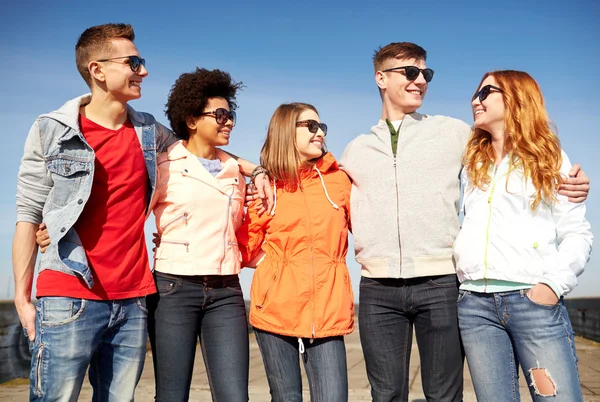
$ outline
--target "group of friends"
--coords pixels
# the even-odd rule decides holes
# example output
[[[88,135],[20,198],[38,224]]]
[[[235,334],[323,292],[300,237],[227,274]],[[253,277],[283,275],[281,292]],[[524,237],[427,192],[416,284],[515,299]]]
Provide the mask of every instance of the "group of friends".
[[[249,316],[263,360],[273,401],[302,401],[301,361],[305,368],[312,401],[340,402],[349,400],[344,336],[354,331],[354,297],[346,261],[349,230],[353,234],[356,259],[361,266],[358,325],[373,401],[408,401],[409,363],[414,329],[420,355],[423,390],[428,401],[461,401],[463,397],[463,368],[465,355],[479,401],[519,401],[518,370],[522,366],[533,400],[582,401],[572,327],[562,300],[574,287],[590,256],[593,237],[584,210],[590,182],[578,165],[571,166],[549,121],[539,85],[527,72],[509,70],[486,72],[472,97],[473,126],[451,117],[418,113],[435,71],[426,66],[426,50],[415,44],[401,41],[377,49],[373,58],[375,82],[382,100],[382,114],[370,131],[350,141],[339,161],[325,147],[328,128],[313,105],[299,102],[279,105],[270,121],[257,165],[223,151],[236,124],[236,96],[242,85],[224,71],[199,68],[180,75],[169,92],[165,110],[171,129],[157,122],[152,115],[135,111],[128,102],[141,97],[141,83],[149,74],[134,42],[134,30],[129,24],[106,24],[87,28],[78,39],[75,52],[77,68],[92,92],[66,102],[59,110],[37,117],[26,140],[17,184],[17,219],[13,247],[16,307],[31,349],[30,401],[76,401],[88,368],[94,401],[132,401],[143,368],[149,334],[156,382],[156,401],[188,401],[196,348],[200,344],[214,401],[248,401],[249,343],[246,310],[238,275],[243,267],[255,268],[251,287]],[[153,271],[149,263],[143,224],[153,212],[157,229]],[[42,248],[34,305],[32,291],[38,247]]]

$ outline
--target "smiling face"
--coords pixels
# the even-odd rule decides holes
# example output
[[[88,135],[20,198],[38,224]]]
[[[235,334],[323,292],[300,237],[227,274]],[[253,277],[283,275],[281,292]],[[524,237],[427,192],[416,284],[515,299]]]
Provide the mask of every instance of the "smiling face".
[[[136,74],[130,67],[128,57],[133,55],[141,57],[134,43],[127,39],[120,38],[112,40],[112,50],[109,55],[104,55],[98,59],[105,59],[110,58],[114,60],[102,62],[91,62],[97,64],[98,68],[91,73],[101,84],[105,86],[107,92],[114,98],[124,103],[141,97],[141,85],[142,81],[149,73],[143,65]],[[123,56],[123,58],[118,57]]]
[[[472,102],[472,107],[475,127],[491,133],[503,129],[504,125],[505,111],[505,107],[502,93],[496,89],[491,88],[489,94],[482,102],[479,97],[475,97]],[[478,91],[488,85],[492,85],[495,87],[499,87],[498,83],[492,75],[487,76],[479,86]]]
[[[311,133],[308,127],[296,127],[296,147],[303,162],[320,157],[323,153],[324,134],[320,127],[316,133]],[[305,109],[299,114],[297,121],[310,120],[314,120],[321,124],[318,114],[314,111],[309,109]]]
[[[406,114],[414,112],[422,105],[428,86],[421,72],[415,80],[408,80],[404,69],[385,72],[379,71],[376,74],[376,82],[382,93],[382,98],[384,103],[384,107],[388,107]],[[424,60],[414,59],[400,59],[392,58],[381,68],[384,70],[391,68],[405,66],[415,66],[421,69],[426,69],[426,64]]]
[[[190,140],[198,141],[204,144],[212,147],[228,145],[231,131],[233,127],[233,122],[228,120],[223,124],[218,124],[214,115],[205,115],[188,119],[188,130],[190,134]],[[230,107],[227,100],[219,97],[209,98],[203,112],[212,112],[219,108],[223,108],[230,111]]]

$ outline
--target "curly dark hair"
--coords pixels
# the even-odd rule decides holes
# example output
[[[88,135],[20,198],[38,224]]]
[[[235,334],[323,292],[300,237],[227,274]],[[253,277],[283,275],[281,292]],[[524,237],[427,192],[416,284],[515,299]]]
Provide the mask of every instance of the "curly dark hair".
[[[186,122],[186,119],[190,117],[197,117],[204,111],[209,99],[217,97],[226,99],[231,110],[235,110],[237,106],[235,99],[236,94],[243,86],[242,82],[235,82],[228,73],[217,69],[213,70],[202,69],[197,67],[194,72],[186,73],[181,74],[172,87],[169,93],[167,102],[165,106],[165,113],[176,136],[181,139],[185,140],[189,139],[189,134]]]

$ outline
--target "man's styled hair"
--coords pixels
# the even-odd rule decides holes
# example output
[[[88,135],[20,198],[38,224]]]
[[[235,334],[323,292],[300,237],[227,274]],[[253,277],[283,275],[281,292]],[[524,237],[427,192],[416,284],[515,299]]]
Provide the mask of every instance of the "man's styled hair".
[[[80,36],[75,47],[77,69],[89,87],[91,88],[92,82],[92,78],[88,68],[89,63],[94,59],[99,57],[108,58],[112,50],[112,45],[111,41],[114,39],[126,39],[133,42],[135,38],[134,30],[131,25],[122,23],[108,23],[87,28]]]
[[[299,169],[303,168],[301,164],[302,159],[296,145],[296,122],[304,110],[311,110],[318,114],[317,109],[312,105],[306,103],[294,102],[296,103],[282,104],[276,109],[271,119],[268,127],[266,139],[261,151],[260,158],[260,164],[268,170],[270,178],[278,182],[281,182],[288,191],[296,191],[300,183]],[[315,161],[309,161],[304,167],[311,165]],[[322,152],[325,153],[325,147]]]
[[[394,42],[375,50],[373,57],[373,63],[375,72],[390,68],[388,65],[392,59],[413,59],[426,61],[427,53],[423,48],[413,43],[407,42]]]
[[[187,124],[187,119],[191,117],[199,117],[204,111],[210,98],[223,98],[228,102],[229,106],[232,111],[236,109],[237,105],[235,101],[237,92],[244,86],[241,82],[235,82],[228,73],[217,69],[211,70],[197,68],[193,72],[181,74],[173,85],[169,93],[165,109],[165,113],[170,123],[172,129],[178,138],[185,140],[189,139],[189,134]]]

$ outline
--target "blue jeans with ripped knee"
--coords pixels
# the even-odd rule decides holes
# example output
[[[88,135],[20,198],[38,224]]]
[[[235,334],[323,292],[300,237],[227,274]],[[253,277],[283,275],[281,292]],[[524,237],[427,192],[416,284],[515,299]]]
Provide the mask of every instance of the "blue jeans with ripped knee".
[[[480,293],[460,290],[458,301],[459,326],[470,372],[477,398],[481,401],[519,401],[518,367],[521,366],[525,375],[531,396],[534,402],[547,400],[572,402],[583,401],[579,378],[570,322],[564,304],[546,305],[538,304],[529,298],[526,290],[492,293]],[[549,378],[551,387],[547,388],[538,384],[541,378]]]

